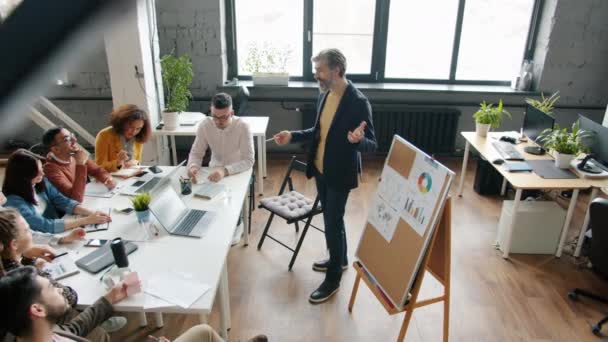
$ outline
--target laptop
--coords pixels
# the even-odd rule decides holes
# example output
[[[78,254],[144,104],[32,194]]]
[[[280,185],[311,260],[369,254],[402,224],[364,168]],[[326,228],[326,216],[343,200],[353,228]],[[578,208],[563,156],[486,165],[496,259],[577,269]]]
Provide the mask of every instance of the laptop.
[[[188,208],[181,198],[171,186],[166,185],[161,188],[157,188],[150,204],[149,208],[159,222],[171,235],[175,235],[200,238],[205,234],[215,215],[214,213],[206,211]]]
[[[154,189],[158,187],[162,186],[162,183],[169,182],[172,176],[185,164],[186,160],[184,160],[169,172],[163,175],[159,176],[155,176],[149,173],[141,177],[137,177],[130,180],[123,184],[119,190],[118,190],[120,194],[125,195],[134,196],[140,193],[150,192]]]

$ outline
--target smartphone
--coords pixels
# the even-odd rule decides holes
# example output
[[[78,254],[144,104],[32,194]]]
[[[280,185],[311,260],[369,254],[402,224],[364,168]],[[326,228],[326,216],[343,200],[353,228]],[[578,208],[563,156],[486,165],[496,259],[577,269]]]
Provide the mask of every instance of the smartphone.
[[[108,242],[108,240],[102,239],[89,239],[91,240],[87,240],[87,241],[85,244],[86,247],[100,247],[104,245],[104,244]]]
[[[128,207],[120,209],[116,208],[115,211],[120,212],[118,213],[128,214],[134,211],[134,209],[130,207]]]
[[[152,172],[156,174],[161,173],[162,171],[158,166],[154,165],[152,167],[151,165],[148,169]]]

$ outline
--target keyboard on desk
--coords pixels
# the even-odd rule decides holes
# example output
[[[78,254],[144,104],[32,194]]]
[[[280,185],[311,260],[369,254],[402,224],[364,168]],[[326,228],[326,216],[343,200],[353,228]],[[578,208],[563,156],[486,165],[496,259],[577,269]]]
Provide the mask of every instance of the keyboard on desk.
[[[493,146],[500,155],[502,159],[507,160],[519,160],[523,161],[524,159],[522,155],[515,148],[513,144],[506,142],[500,141],[495,142],[491,142]]]
[[[162,177],[155,177],[151,179],[148,182],[138,189],[137,188],[136,193],[141,193],[150,192],[162,179]]]
[[[182,220],[173,232],[175,234],[182,235],[186,235],[190,234],[195,227],[204,215],[205,215],[206,211],[196,210],[190,210],[186,217]]]

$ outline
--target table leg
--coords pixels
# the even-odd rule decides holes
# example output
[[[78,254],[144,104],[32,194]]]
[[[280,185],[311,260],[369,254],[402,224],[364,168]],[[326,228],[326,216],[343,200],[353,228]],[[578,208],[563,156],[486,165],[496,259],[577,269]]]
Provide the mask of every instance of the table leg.
[[[568,230],[573,214],[576,204],[579,192],[579,189],[574,189],[572,195],[568,209],[566,217],[562,231],[560,240],[556,254],[556,257],[561,257],[567,234]]]
[[[501,196],[505,196],[507,184],[507,180],[504,176],[503,179],[503,180],[501,188]]]
[[[222,273],[218,287],[218,296],[220,316],[220,329],[219,333],[224,339],[228,340],[228,331],[231,325],[230,318],[229,294],[228,285],[227,266],[225,262]]]
[[[582,226],[579,235],[579,237],[574,255],[575,257],[579,257],[581,252],[582,246],[584,239],[584,237],[588,227],[590,218],[590,206],[592,202],[597,196],[598,192],[598,188],[593,187],[592,190],[591,194],[587,208],[583,225]]]
[[[173,164],[174,166],[178,164],[177,161],[176,145],[175,140],[175,136],[173,135],[171,135],[170,138],[171,139],[172,155]]]
[[[243,204],[243,208],[241,212],[244,230],[243,235],[244,233],[244,245],[248,247],[249,237],[249,223],[247,218],[249,211],[249,197],[246,193]]]
[[[164,325],[163,315],[162,312],[155,312],[154,315],[156,323],[156,327],[158,328],[162,328]]]
[[[257,147],[258,154],[257,158],[258,166],[258,170],[257,179],[259,188],[259,192],[260,196],[263,195],[264,191],[263,186],[264,175],[263,162],[263,146],[265,142],[262,137],[258,136],[257,139],[258,149]]]
[[[462,166],[460,182],[458,190],[458,197],[462,197],[463,188],[466,172],[468,161],[469,156],[470,144],[468,141],[466,141],[464,154],[463,157],[463,162]]]
[[[268,177],[267,176],[267,152],[266,135],[264,135],[262,139],[263,143],[262,145],[263,147],[263,155],[262,153],[263,161],[263,168],[264,178]]]
[[[140,311],[138,314],[139,324],[140,327],[146,327],[148,323],[147,324],[147,320],[146,315],[144,311]]]
[[[208,324],[208,314],[204,314],[204,313],[199,315],[201,325],[202,324]]]
[[[522,189],[517,188],[515,196],[512,211],[511,221],[508,226],[506,234],[506,237],[504,241],[504,245],[502,246],[503,252],[503,258],[508,259],[512,240],[513,231],[515,227],[516,217],[520,204],[522,195]]]

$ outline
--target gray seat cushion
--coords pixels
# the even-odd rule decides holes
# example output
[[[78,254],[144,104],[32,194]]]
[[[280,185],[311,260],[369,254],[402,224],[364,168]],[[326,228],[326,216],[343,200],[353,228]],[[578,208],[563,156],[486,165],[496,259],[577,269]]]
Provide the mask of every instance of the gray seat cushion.
[[[296,191],[292,191],[283,194],[280,196],[274,196],[261,199],[261,203],[272,212],[273,212],[285,218],[292,219],[308,214],[312,210],[313,202],[315,202]]]

